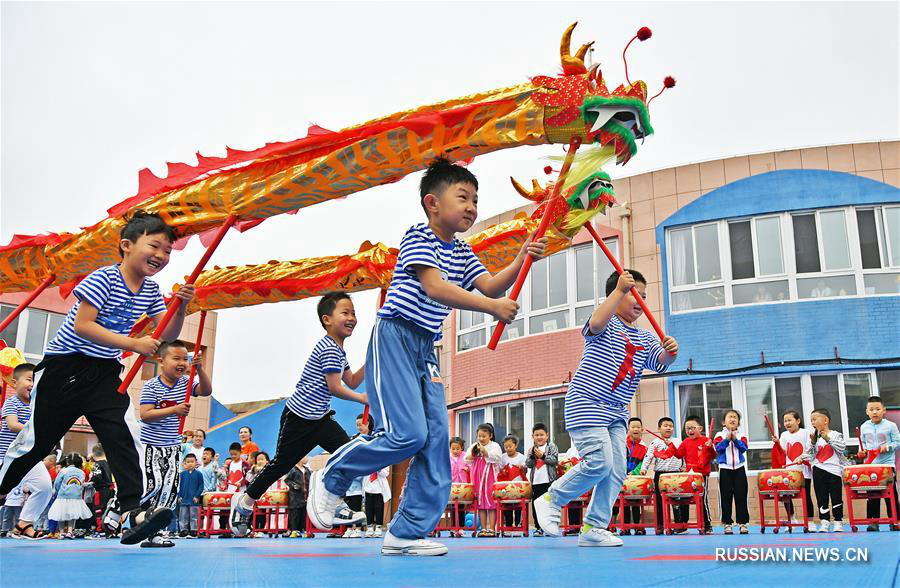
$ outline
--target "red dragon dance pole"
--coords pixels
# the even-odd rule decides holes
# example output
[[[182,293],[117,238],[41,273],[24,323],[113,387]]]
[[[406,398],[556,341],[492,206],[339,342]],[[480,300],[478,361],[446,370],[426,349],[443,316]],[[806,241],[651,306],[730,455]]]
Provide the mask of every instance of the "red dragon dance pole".
[[[203,269],[231,226],[237,221],[236,215],[230,215],[218,230],[213,240],[208,247],[195,268],[184,284],[194,284]],[[174,295],[165,314],[151,336],[156,339],[160,338],[163,332],[171,321],[181,304],[181,299]],[[125,393],[145,360],[145,356],[139,355],[118,389],[119,393]]]
[[[575,154],[581,144],[581,139],[573,136],[569,144],[569,149],[551,195],[546,202],[546,206],[539,226],[533,238],[537,240],[543,237],[550,223],[554,201],[559,195],[563,183],[573,162]],[[526,255],[510,294],[512,300],[517,300],[534,260],[531,255]],[[494,330],[490,341],[487,346],[489,350],[495,350],[499,342],[505,327],[505,323],[499,321]]]
[[[621,275],[625,270],[605,244],[590,222],[583,225],[589,232],[616,270]],[[638,303],[661,341],[665,339],[664,332],[659,324],[652,315],[643,298],[636,289],[632,286],[631,293]]]
[[[194,349],[194,357],[200,352],[205,321],[207,312],[205,311],[201,311],[198,329],[198,333]],[[190,368],[185,399],[185,403],[190,402],[192,388],[196,372],[196,366],[192,363]],[[179,435],[183,433],[186,421],[186,416],[180,416]]]

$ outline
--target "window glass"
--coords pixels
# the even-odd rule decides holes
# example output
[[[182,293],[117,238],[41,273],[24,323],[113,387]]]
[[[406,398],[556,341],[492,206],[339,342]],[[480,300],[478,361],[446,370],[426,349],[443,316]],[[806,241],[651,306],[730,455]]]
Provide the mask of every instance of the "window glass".
[[[734,305],[754,303],[762,303],[786,300],[790,299],[789,290],[789,284],[787,280],[770,282],[740,284],[732,287],[732,297]]]
[[[900,294],[900,274],[896,273],[889,274],[880,273],[876,274],[868,274],[864,276],[865,295],[886,294]]]
[[[900,265],[900,207],[883,208],[885,226],[887,235],[886,242],[891,261],[891,266],[894,267]]]
[[[0,333],[0,338],[9,346],[16,346],[17,344],[16,338],[17,338],[18,323],[21,316],[20,314],[17,318]],[[11,306],[4,306],[0,306],[0,321],[5,320],[13,311],[15,309]]]
[[[759,263],[759,275],[763,276],[780,274],[784,273],[781,237],[780,232],[780,219],[776,217],[770,217],[756,220],[756,239]]]
[[[771,448],[766,448],[764,449],[749,449],[746,454],[747,466],[750,471],[772,469],[771,454]]]
[[[772,424],[777,433],[782,422],[784,413],[789,410],[795,410],[800,416],[801,420],[804,424],[808,423],[808,415],[804,414],[801,390],[801,377],[784,377],[775,379],[776,405],[778,410],[777,423],[773,420]]]
[[[472,325],[472,312],[467,310],[459,310],[459,329],[464,330],[470,328]]]
[[[606,297],[606,283],[609,278],[615,271],[614,267],[603,252],[599,251],[597,256],[598,262],[597,276],[598,286],[598,296],[601,300]],[[618,239],[608,239],[603,241],[615,258],[618,258]]]
[[[460,335],[458,338],[458,351],[463,351],[477,347],[482,346],[486,344],[485,329],[479,329],[481,330],[474,331]]]
[[[550,411],[550,400],[538,400],[533,402],[532,408],[533,414],[533,425],[541,423],[545,425],[550,433],[552,434],[551,425],[552,425]],[[552,437],[550,441],[555,441]]]
[[[876,378],[878,386],[878,393],[887,407],[895,408],[900,407],[900,369],[892,369],[876,370]]]
[[[794,238],[794,245],[796,264],[797,273],[808,273],[821,271],[818,251],[817,232],[815,222],[815,217],[812,213],[802,215],[794,215],[792,219]]]
[[[823,255],[825,270],[845,269],[850,267],[850,261],[847,230],[844,210],[820,212],[820,221],[822,233]]]
[[[547,282],[548,276],[548,259],[544,258],[535,262],[532,266],[530,277],[531,277],[531,310],[537,310],[547,308],[548,304]]]
[[[696,243],[697,261],[697,278],[698,282],[705,282],[718,280],[722,278],[718,240],[718,229],[716,224],[699,226],[694,229]]]
[[[24,346],[24,352],[33,355],[42,355],[44,349],[45,337],[48,319],[48,313],[38,310],[28,309],[28,317],[26,338]]]
[[[814,298],[825,298],[839,296],[856,295],[856,284],[854,275],[840,276],[809,278],[797,279],[797,291],[799,299]]]
[[[729,233],[731,260],[732,278],[736,280],[739,279],[751,278],[755,276],[751,234],[751,227],[749,221],[728,223]]]
[[[57,332],[64,322],[66,317],[66,315],[51,313],[49,317],[49,325],[47,338],[48,342],[55,337]]]
[[[519,451],[525,454],[524,404],[522,403],[508,405],[508,415],[509,433],[516,436],[519,440]]]
[[[843,379],[846,405],[848,426],[854,431],[859,426],[868,419],[866,412],[867,399],[872,395],[872,391],[869,373],[851,373],[842,375]]]
[[[524,319],[518,319],[506,325],[499,341],[504,341],[517,338],[524,336]],[[493,332],[493,326],[490,331]]]
[[[569,310],[562,310],[542,315],[529,317],[529,333],[533,335],[535,334],[568,328]]]
[[[767,416],[774,429],[775,417],[772,402],[772,379],[767,378],[763,379],[748,379],[744,381],[745,387],[747,414],[743,416],[742,422],[743,428],[747,432],[749,441],[768,441],[771,436],[765,421]]]
[[[498,443],[502,446],[503,438],[507,436],[507,409],[505,405],[501,406],[497,406],[493,407],[492,421],[495,431],[495,436]]]
[[[856,212],[862,262],[863,269],[881,268],[881,262],[875,216],[876,210],[857,210]]]
[[[548,258],[549,266],[549,302],[550,306],[556,306],[568,303],[567,290],[567,253],[564,251],[553,255]]]
[[[670,231],[670,239],[671,249],[670,253],[672,262],[672,282],[674,286],[694,284],[695,280],[694,259],[692,233],[691,228]]]
[[[472,436],[471,433],[471,416],[470,412],[458,413],[458,436],[464,440],[467,447],[464,448],[465,451],[471,443]]]
[[[570,436],[565,427],[565,416],[564,411],[565,397],[552,399],[552,417],[553,421],[552,432],[552,437],[558,448],[560,453],[568,451],[571,446],[571,441]]]
[[[472,417],[472,436],[473,434],[472,442],[474,443],[477,437],[477,427],[480,425],[485,423],[485,409],[482,408],[471,411]]]
[[[594,306],[586,306],[582,307],[576,308],[575,313],[575,322],[574,326],[581,328],[586,324],[592,314],[594,310]]]
[[[691,415],[695,415],[703,419],[705,414],[703,395],[703,384],[689,384],[687,385],[679,385],[679,427],[683,430],[684,420]]]
[[[594,279],[593,256],[593,245],[587,244],[575,248],[574,252],[575,258],[576,280],[576,301],[581,302],[594,300]]]
[[[710,288],[672,293],[672,301],[673,311],[679,311],[692,310],[720,306],[725,304],[724,288],[720,286]]]
[[[839,398],[839,391],[837,375],[813,375],[811,378],[813,393],[813,399],[814,409],[824,408],[828,410],[830,415],[830,423],[829,428],[843,433],[842,419]],[[808,419],[808,415],[803,415]]]
[[[707,420],[703,425],[705,431],[708,427],[710,417],[714,420],[714,427],[713,434],[723,426],[725,412],[733,407],[731,384],[730,380],[721,382],[710,382],[706,384],[706,390],[708,409]]]

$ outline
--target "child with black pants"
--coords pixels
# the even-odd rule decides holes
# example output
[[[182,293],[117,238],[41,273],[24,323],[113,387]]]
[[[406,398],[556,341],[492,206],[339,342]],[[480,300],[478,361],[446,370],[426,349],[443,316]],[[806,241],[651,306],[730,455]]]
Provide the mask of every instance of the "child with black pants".
[[[748,487],[745,454],[748,448],[747,438],[738,434],[737,430],[740,425],[740,414],[735,409],[729,409],[724,416],[724,427],[715,437],[713,442],[716,450],[719,473],[719,484],[722,514],[722,519],[725,534],[732,534],[732,503],[736,508],[737,520],[741,534],[748,534],[749,513],[747,505]]]
[[[286,476],[285,481],[288,487],[289,511],[288,528],[292,538],[300,537],[306,530],[306,503],[311,472],[307,466],[308,457],[304,456]]]
[[[533,445],[527,456],[525,465],[529,470],[529,480],[532,485],[532,510],[534,501],[546,493],[552,483],[557,479],[558,450],[555,444],[549,440],[548,428],[542,423],[536,423],[533,428]],[[544,535],[536,516],[532,516],[536,529],[536,535]]]
[[[364,537],[382,537],[384,532],[384,515],[385,505],[391,498],[391,492],[389,480],[390,465],[378,471],[373,473],[365,479],[363,484],[365,513],[367,522],[367,529]]]
[[[646,475],[651,469],[654,473],[654,490],[656,498],[656,534],[660,536],[663,532],[663,517],[662,498],[659,488],[659,480],[662,473],[676,473],[682,471],[684,463],[682,459],[674,455],[667,457],[667,442],[672,437],[675,428],[674,421],[668,417],[661,417],[658,422],[658,434],[662,439],[654,437],[651,441],[641,466],[640,475]],[[674,510],[674,523],[685,523],[688,519],[688,507],[676,506]]]
[[[803,460],[812,463],[813,484],[816,494],[816,500],[819,508],[820,524],[818,532],[843,532],[842,473],[844,462],[845,441],[840,432],[829,430],[830,414],[827,409],[819,408],[812,411],[811,420],[814,429],[810,437],[810,447]],[[834,518],[833,526],[831,525],[829,513],[829,504]]]
[[[802,472],[804,478],[806,497],[805,506],[808,519],[808,532],[816,532],[815,524],[812,520],[815,514],[812,498],[812,474],[809,463],[803,463],[803,456],[808,450],[810,443],[810,431],[803,429],[800,414],[795,410],[788,410],[783,415],[783,424],[785,428],[780,437],[773,437],[773,442],[779,444],[785,457],[786,469]],[[792,521],[796,523],[794,512],[793,498],[789,496],[784,499],[785,509]]]

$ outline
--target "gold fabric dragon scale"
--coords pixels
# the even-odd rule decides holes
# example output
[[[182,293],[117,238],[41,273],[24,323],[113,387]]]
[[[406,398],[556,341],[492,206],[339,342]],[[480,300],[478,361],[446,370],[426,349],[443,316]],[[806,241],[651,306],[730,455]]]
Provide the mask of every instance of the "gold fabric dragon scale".
[[[32,290],[52,274],[57,285],[71,284],[99,267],[118,262],[118,236],[129,215],[139,209],[160,214],[182,238],[214,229],[232,214],[238,216],[237,229],[245,230],[276,214],[295,212],[302,208],[394,181],[423,168],[439,154],[457,161],[516,146],[567,142],[577,135],[583,142],[611,148],[618,163],[624,164],[637,152],[636,140],[651,134],[646,84],[640,80],[609,91],[598,67],[587,68],[584,59],[592,43],[582,45],[573,56],[569,48],[575,23],[565,31],[560,47],[562,73],[555,76],[537,76],[527,82],[403,111],[336,132],[312,127],[307,137],[289,142],[269,144],[252,152],[228,149],[225,157],[198,157],[198,165],[170,164],[168,176],[160,179],[146,169],[139,173],[139,193],[109,209],[107,218],[77,233],[56,233],[34,236],[15,235],[8,245],[0,247],[0,293]],[[649,39],[649,29],[642,28],[634,38]]]

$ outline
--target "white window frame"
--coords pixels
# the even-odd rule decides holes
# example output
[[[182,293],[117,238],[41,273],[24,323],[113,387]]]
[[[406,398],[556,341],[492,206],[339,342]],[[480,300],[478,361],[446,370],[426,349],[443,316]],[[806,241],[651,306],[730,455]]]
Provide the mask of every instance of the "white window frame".
[[[11,342],[7,341],[7,345],[21,349],[27,362],[37,364],[43,359],[43,351],[50,339],[50,335],[49,331],[51,324],[51,317],[56,316],[64,320],[66,315],[47,310],[35,308],[26,308],[18,317],[15,340]],[[29,353],[25,352],[25,344],[27,337],[29,320],[31,319],[33,312],[40,312],[48,315],[47,321],[44,330],[42,344],[42,354],[37,354]],[[4,303],[2,306],[10,307],[14,309],[14,305]]]
[[[532,444],[531,437],[531,432],[535,423],[533,407],[534,402],[548,401],[550,409],[550,422],[543,423],[548,427],[551,441],[554,441],[553,412],[553,401],[557,399],[564,399],[566,394],[555,394],[551,395],[529,398],[524,398],[477,406],[456,412],[456,436],[461,436],[460,427],[460,418],[470,418],[472,440],[464,439],[469,446],[474,442],[476,436],[475,432],[479,423],[473,423],[471,416],[472,412],[479,410],[485,410],[485,422],[496,425],[493,420],[493,410],[497,407],[506,407],[507,427],[509,422],[509,407],[516,405],[523,404],[523,438],[519,440],[519,452],[525,454]],[[497,442],[502,445],[502,439],[497,438]]]
[[[576,310],[590,306],[594,308],[606,298],[604,287],[606,283],[600,283],[599,266],[607,258],[594,242],[586,242],[553,254],[566,256],[566,277],[567,299],[566,303],[535,310],[531,310],[531,275],[526,279],[519,297],[520,311],[515,320],[522,320],[522,333],[513,339],[503,339],[501,343],[526,337],[573,329],[580,329],[582,325],[576,323]],[[463,313],[467,311],[454,310],[456,331],[454,343],[457,355],[485,347],[498,322],[485,313],[487,322],[461,329]],[[592,278],[594,286],[594,298],[590,301],[577,301],[576,250],[591,246],[593,263]],[[530,319],[539,316],[562,311],[566,311],[569,327],[532,334],[530,328]],[[462,336],[485,329],[485,345],[475,346],[464,350],[460,350],[460,340]],[[615,256],[619,255],[620,240],[619,236],[604,238],[604,243],[608,246]]]
[[[834,207],[810,210],[800,210],[771,214],[723,219],[688,226],[692,228],[716,223],[719,229],[720,268],[723,276],[721,280],[674,287],[671,232],[688,228],[684,226],[670,227],[666,229],[667,246],[666,250],[668,293],[671,314],[684,314],[709,311],[728,307],[818,301],[822,298],[798,298],[798,280],[847,276],[853,276],[856,293],[842,296],[829,296],[828,300],[880,296],[897,296],[899,293],[885,293],[865,294],[865,276],[876,274],[895,274],[900,272],[900,260],[890,260],[887,266],[882,258],[882,268],[863,269],[856,212],[860,210],[879,210],[883,220],[885,209],[900,208],[889,204],[882,205]],[[816,223],[817,243],[820,267],[824,267],[823,235],[820,218],[821,213],[839,211],[843,213],[849,251],[850,268],[844,269],[822,270],[818,272],[797,273],[794,247],[793,216],[813,214]],[[759,255],[756,225],[758,220],[780,217],[780,224],[783,273],[739,279],[732,278],[729,224],[750,221],[755,274],[759,272]],[[789,296],[783,300],[734,304],[733,287],[748,284],[761,284],[787,280]],[[724,304],[688,310],[675,310],[674,294],[704,289],[721,286],[724,290]],[[883,235],[882,225],[876,222],[880,259],[884,248],[890,257],[889,235]],[[694,247],[694,261],[696,278],[696,247]]]

